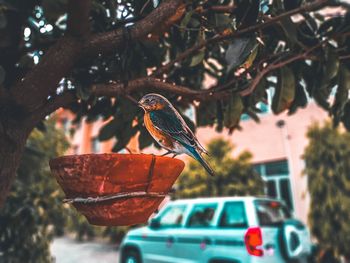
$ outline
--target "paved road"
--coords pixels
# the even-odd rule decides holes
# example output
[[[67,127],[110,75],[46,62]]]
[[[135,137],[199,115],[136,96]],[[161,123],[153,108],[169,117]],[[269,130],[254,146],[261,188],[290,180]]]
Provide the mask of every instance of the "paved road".
[[[66,237],[56,238],[52,244],[50,248],[52,256],[54,256],[57,263],[118,263],[118,251],[117,246],[103,243],[93,242],[78,242],[70,238]]]

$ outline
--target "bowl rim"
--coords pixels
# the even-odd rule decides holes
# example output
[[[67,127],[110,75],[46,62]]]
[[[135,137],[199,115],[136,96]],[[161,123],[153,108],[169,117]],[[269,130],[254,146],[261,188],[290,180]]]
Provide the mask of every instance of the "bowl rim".
[[[53,158],[51,158],[49,162],[51,166],[51,164],[56,163],[61,160],[63,161],[67,160],[71,160],[83,158],[88,157],[95,157],[100,158],[104,156],[115,156],[115,157],[120,156],[127,157],[125,156],[134,157],[148,156],[153,157],[153,156],[157,159],[162,159],[167,160],[173,162],[177,162],[177,163],[185,165],[185,163],[183,160],[166,156],[162,156],[153,154],[137,153],[133,154],[127,153],[126,154],[122,153],[87,153],[85,154],[80,154],[64,155]]]

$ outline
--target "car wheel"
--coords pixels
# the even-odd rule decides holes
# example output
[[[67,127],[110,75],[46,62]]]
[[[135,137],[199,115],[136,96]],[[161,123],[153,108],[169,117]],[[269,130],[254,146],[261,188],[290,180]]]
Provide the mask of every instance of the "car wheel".
[[[142,263],[140,255],[138,251],[134,249],[128,249],[123,253],[122,262],[123,263]]]

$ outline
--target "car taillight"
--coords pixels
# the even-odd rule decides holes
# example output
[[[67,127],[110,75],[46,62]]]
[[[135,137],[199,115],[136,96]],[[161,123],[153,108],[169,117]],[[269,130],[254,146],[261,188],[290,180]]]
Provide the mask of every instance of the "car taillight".
[[[247,250],[250,255],[257,256],[263,256],[263,250],[257,247],[260,246],[263,244],[261,229],[258,227],[251,227],[253,228],[248,228],[248,229],[245,235],[245,243]]]

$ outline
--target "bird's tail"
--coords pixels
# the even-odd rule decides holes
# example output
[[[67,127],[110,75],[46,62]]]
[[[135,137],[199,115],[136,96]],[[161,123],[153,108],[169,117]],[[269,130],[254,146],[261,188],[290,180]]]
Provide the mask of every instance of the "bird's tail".
[[[214,171],[209,164],[201,155],[196,149],[192,148],[190,151],[193,158],[195,159],[204,167],[208,174],[212,175],[210,176],[215,176],[215,172]]]

